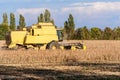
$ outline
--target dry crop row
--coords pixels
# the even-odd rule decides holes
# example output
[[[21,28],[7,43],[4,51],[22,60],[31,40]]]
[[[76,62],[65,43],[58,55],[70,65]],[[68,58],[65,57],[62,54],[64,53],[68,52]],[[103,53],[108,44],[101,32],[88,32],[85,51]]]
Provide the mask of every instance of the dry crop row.
[[[32,50],[2,50],[1,48],[0,53],[0,64],[32,64],[47,65],[54,64],[52,65],[61,64],[69,64],[67,63],[71,64],[75,63],[76,64],[82,62],[91,62],[96,63],[101,62],[105,63],[103,62],[110,62],[119,63],[120,61],[120,41],[108,41],[104,40],[100,41],[96,40],[92,40],[88,41],[84,41],[84,43],[87,47],[87,50],[38,50],[40,51]]]

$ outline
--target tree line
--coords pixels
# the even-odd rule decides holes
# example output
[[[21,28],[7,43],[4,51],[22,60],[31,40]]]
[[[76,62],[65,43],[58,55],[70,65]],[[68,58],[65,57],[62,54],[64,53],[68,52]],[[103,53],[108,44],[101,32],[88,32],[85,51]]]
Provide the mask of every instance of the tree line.
[[[112,29],[109,27],[105,27],[102,31],[101,29],[97,27],[93,27],[90,29],[88,29],[85,25],[84,27],[76,29],[73,34],[73,36],[71,36],[71,39],[75,39],[80,40],[78,39],[85,40],[120,40],[120,27],[115,27],[117,28]]]
[[[19,26],[16,26],[16,21],[14,13],[10,13],[10,20],[8,20],[8,16],[7,13],[3,13],[3,17],[2,15],[3,19],[3,20],[1,24],[0,25],[0,40],[5,39],[5,36],[8,31],[13,31],[19,29],[19,30],[26,26],[25,19],[23,15],[21,13],[19,16]],[[9,21],[10,21],[10,22],[9,23]]]
[[[68,40],[72,39],[83,40],[120,40],[120,28],[119,26],[114,28],[115,29],[113,29],[109,27],[105,27],[103,30],[97,27],[93,27],[89,29],[88,28],[87,26],[76,28],[78,29],[75,29],[75,25],[74,18],[72,14],[70,14],[69,13],[68,18],[64,23],[63,31],[64,33],[64,38]],[[1,24],[0,25],[0,39],[5,39],[5,36],[6,32],[16,30],[22,30],[22,27],[23,29],[26,25],[25,18],[21,13],[19,16],[19,24],[20,25],[16,26],[16,19],[14,13],[10,13],[10,18],[8,21],[8,17],[7,13],[3,13],[3,20]],[[51,14],[49,10],[46,9],[44,13],[39,13],[41,14],[37,17],[37,21],[38,23],[41,22],[52,22],[54,25],[54,19],[51,18]],[[56,26],[55,26],[56,28],[58,27]]]
[[[69,14],[69,17],[67,21],[65,21],[64,26],[64,34],[66,38],[66,39],[71,40],[69,39],[82,40],[120,40],[120,27],[119,26],[114,28],[115,29],[113,29],[109,27],[105,27],[103,30],[97,27],[93,27],[89,29],[88,28],[87,26],[82,27],[75,29],[74,16],[73,18],[72,14]]]

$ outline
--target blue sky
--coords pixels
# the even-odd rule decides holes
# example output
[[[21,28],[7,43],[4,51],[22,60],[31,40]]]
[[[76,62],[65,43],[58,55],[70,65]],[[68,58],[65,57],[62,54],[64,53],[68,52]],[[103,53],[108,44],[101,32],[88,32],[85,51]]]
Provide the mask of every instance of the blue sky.
[[[68,15],[71,13],[74,17],[76,28],[86,26],[90,27],[88,28],[94,27],[98,27],[103,29],[104,27],[108,26],[112,28],[119,26],[120,26],[120,0],[0,0],[0,23],[2,23],[2,16],[5,11],[9,16],[10,12],[13,12],[15,14],[16,18],[17,26],[18,24],[19,14],[23,14],[26,20],[27,26],[29,26],[35,23],[37,23],[37,18],[40,13],[43,13],[45,9],[48,9],[51,13],[52,18],[55,20],[55,24],[60,27],[61,27],[65,24],[63,23],[68,19]]]

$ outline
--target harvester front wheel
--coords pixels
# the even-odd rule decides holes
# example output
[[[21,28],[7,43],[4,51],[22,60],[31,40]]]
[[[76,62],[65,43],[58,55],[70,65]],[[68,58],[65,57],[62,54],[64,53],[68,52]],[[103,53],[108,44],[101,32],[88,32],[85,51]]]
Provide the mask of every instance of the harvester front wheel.
[[[60,49],[60,45],[57,43],[59,42],[53,41],[49,43],[48,44],[46,48],[49,49],[55,50],[56,49]]]

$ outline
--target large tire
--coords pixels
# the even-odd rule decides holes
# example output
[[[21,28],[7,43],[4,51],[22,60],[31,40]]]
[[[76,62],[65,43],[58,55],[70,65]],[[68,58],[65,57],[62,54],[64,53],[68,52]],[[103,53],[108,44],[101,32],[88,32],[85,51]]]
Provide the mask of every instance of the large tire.
[[[50,49],[55,50],[56,49],[60,49],[60,45],[57,43],[59,42],[53,41],[49,43],[48,42],[46,49]]]

